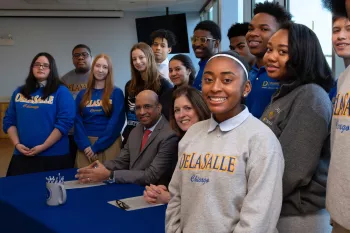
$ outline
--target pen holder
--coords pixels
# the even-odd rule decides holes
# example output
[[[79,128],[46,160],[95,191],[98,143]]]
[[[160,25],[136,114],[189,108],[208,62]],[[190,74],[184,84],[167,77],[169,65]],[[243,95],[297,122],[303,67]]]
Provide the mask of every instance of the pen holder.
[[[46,185],[47,193],[47,205],[52,206],[56,206],[64,204],[66,201],[67,196],[65,188],[63,183],[48,183],[47,181]]]

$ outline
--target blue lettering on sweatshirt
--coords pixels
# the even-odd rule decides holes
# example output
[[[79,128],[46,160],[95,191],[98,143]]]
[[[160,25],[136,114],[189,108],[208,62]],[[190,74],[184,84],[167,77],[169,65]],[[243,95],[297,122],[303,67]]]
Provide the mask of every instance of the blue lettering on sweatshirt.
[[[193,175],[190,179],[191,182],[194,183],[202,183],[203,185],[209,182],[209,178],[203,178],[196,175]]]
[[[341,124],[340,125],[339,120],[336,120],[336,130],[339,130],[342,134],[344,131],[348,132],[346,131],[350,131],[350,127],[349,125]]]
[[[237,165],[237,157],[235,156],[221,155],[208,153],[204,155],[200,154],[198,154],[194,152],[195,153],[188,153],[190,154],[185,153],[181,156],[179,164],[179,169],[182,170],[214,170],[231,173],[234,173],[236,165]]]

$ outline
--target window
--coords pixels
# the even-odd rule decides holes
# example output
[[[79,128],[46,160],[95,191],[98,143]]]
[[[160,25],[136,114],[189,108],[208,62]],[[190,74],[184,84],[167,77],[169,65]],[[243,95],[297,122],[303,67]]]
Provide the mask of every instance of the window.
[[[289,10],[293,16],[293,20],[297,23],[306,25],[315,32],[319,40],[322,47],[323,52],[325,55],[329,65],[332,67],[332,51],[333,51],[331,42],[332,28],[332,17],[331,13],[324,9],[321,4],[321,1],[317,0],[289,0],[288,2],[289,6]]]
[[[206,20],[210,20],[215,22],[218,23],[219,21],[219,19],[218,14],[219,16],[218,9],[218,1],[216,0],[214,0],[210,2],[209,3],[205,8],[200,14],[200,20],[202,21]]]

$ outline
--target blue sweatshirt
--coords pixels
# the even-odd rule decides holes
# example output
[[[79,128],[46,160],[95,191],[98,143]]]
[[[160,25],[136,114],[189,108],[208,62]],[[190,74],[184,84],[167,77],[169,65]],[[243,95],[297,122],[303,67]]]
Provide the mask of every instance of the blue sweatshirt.
[[[79,106],[86,89],[79,92],[76,99],[76,113],[74,138],[78,146],[79,150],[84,151],[84,149],[90,146],[93,152],[95,153],[103,151],[110,147],[120,135],[120,134],[125,122],[124,97],[122,90],[116,87],[115,87],[110,97],[110,101],[112,105],[112,111],[110,116],[107,116],[103,110],[101,101],[105,89],[92,89],[92,98],[81,111]],[[98,137],[98,140],[91,146],[88,136]]]
[[[43,144],[55,128],[61,132],[62,138],[45,151],[41,152],[38,156],[48,156],[67,155],[69,152],[69,148],[68,133],[74,124],[75,112],[75,105],[74,100],[70,92],[65,86],[61,85],[56,92],[50,95],[47,99],[43,100],[40,98],[43,94],[43,88],[41,87],[31,94],[32,98],[30,99],[25,98],[20,92],[20,88],[16,89],[13,94],[10,103],[3,120],[3,129],[5,134],[11,126],[16,126],[20,143],[30,148]],[[19,151],[15,148],[14,155],[20,155]]]
[[[260,70],[255,64],[249,72],[249,79],[252,85],[252,89],[250,93],[246,98],[245,103],[252,115],[256,117],[256,118],[260,118],[264,111],[266,107],[270,104],[272,95],[274,94],[279,87],[279,82],[269,77],[266,70],[264,66],[260,67]]]
[[[200,68],[197,74],[192,86],[197,89],[197,90],[202,91],[202,78],[204,70],[205,67],[207,62],[208,62],[208,58],[207,60],[202,60],[198,63]]]

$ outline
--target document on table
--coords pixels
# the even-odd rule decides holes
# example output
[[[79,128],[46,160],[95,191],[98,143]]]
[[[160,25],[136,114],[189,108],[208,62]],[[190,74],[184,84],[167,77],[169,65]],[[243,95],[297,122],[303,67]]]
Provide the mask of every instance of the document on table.
[[[79,180],[73,180],[69,181],[64,181],[64,185],[65,189],[69,189],[86,188],[93,187],[97,186],[106,185],[106,184],[102,182],[96,183],[92,183],[82,184],[77,181]]]
[[[129,208],[124,210],[129,211],[141,209],[158,206],[163,205],[165,204],[150,204],[145,201],[143,196],[137,196],[135,197],[127,198],[119,200],[120,201],[126,204]],[[115,202],[118,200],[113,200],[115,201],[109,201],[108,203],[119,208],[121,207]]]

